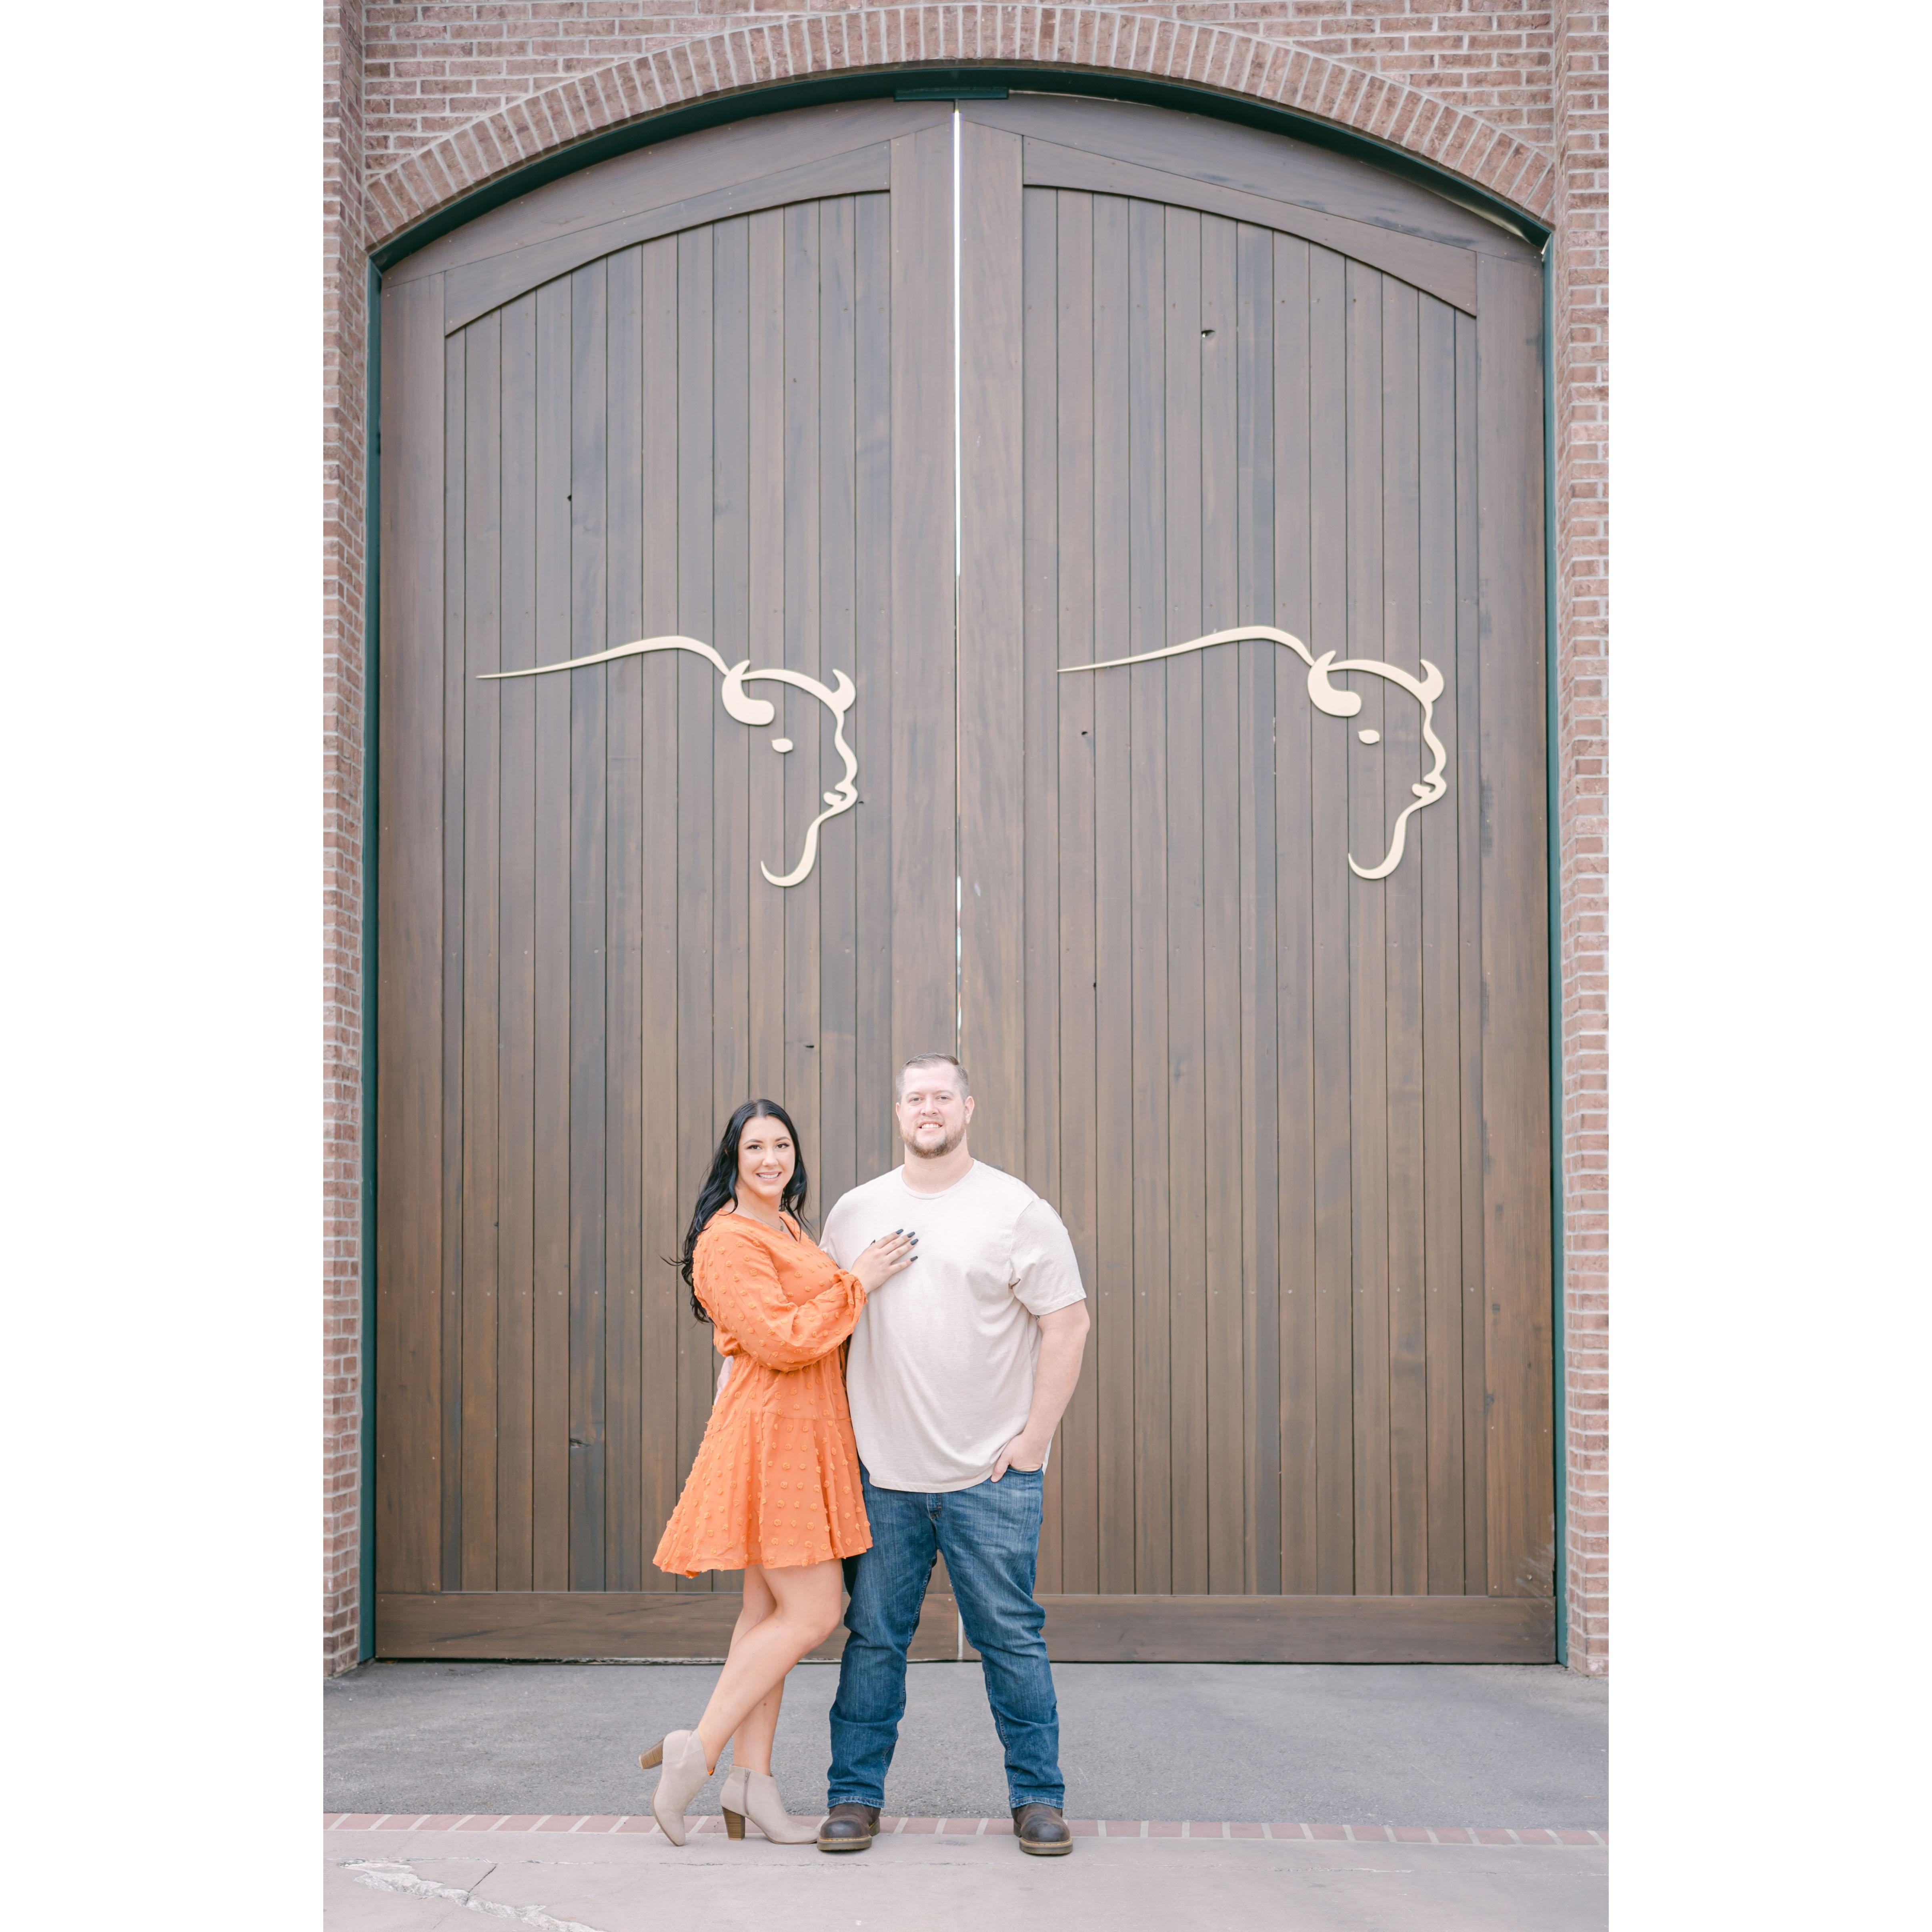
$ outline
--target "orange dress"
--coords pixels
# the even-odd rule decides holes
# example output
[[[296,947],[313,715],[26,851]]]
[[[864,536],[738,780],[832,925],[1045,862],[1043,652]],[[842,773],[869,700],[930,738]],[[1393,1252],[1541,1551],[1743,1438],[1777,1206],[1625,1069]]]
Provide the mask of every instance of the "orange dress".
[[[860,1553],[872,1546],[843,1377],[842,1348],[865,1304],[865,1289],[792,1225],[782,1234],[727,1208],[715,1215],[700,1234],[693,1255],[697,1293],[712,1319],[716,1347],[731,1365],[689,1475],[653,1558],[656,1568],[692,1576],[707,1570],[799,1566]]]

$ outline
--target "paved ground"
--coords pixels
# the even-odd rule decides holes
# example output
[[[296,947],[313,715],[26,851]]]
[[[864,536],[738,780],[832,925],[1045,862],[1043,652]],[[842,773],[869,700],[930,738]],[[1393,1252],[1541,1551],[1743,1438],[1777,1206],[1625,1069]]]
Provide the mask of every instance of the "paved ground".
[[[1069,1815],[1100,1818],[1600,1828],[1606,1824],[1606,1684],[1549,1666],[1065,1665],[1057,1666]],[[386,1814],[631,1814],[646,1811],[652,1776],[635,1768],[637,1751],[666,1730],[694,1721],[716,1672],[706,1666],[374,1664],[325,1685],[328,1747],[324,1804],[332,1812]],[[998,1815],[1006,1802],[1001,1762],[976,1664],[916,1664],[910,1670],[908,1714],[887,1790],[888,1810],[917,1816]],[[793,1674],[774,1766],[788,1804],[802,1815],[823,1805],[835,1666],[802,1666]],[[716,1781],[692,1810],[716,1811]]]
[[[1605,1853],[1602,1850],[1084,1838],[1071,1858],[1046,1861],[1020,1856],[1009,1838],[891,1838],[862,1855],[832,1859],[812,1849],[696,1836],[680,1850],[657,1837],[529,1837],[486,1848],[451,1833],[335,1831],[326,1834],[328,1932],[466,1932],[490,1924],[531,1926],[543,1932],[646,1932],[670,1926],[797,1932],[983,1932],[987,1927],[1048,1923],[1056,1932],[1118,1932],[1141,1928],[1234,1932],[1291,1925],[1304,1932],[1600,1932],[1604,1923]]]

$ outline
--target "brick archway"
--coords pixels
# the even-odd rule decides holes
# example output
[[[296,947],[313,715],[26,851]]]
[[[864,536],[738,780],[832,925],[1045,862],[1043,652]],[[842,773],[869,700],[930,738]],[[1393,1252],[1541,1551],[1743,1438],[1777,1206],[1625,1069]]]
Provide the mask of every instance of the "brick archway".
[[[814,76],[965,62],[1027,62],[1166,79],[1274,104],[1324,119],[1432,162],[1546,222],[1551,215],[1556,171],[1550,156],[1486,121],[1409,86],[1316,54],[1221,26],[1188,24],[1107,8],[1050,4],[984,4],[952,0],[948,4],[878,8],[734,28],[576,75],[458,128],[368,182],[368,243],[374,247],[463,194],[545,154],[632,119],[700,99]]]

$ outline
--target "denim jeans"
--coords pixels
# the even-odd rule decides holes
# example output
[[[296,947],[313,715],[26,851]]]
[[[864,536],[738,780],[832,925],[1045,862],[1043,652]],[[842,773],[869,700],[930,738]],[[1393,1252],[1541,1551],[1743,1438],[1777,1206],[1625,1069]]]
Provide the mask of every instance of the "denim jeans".
[[[830,1723],[832,1756],[827,1801],[880,1806],[904,1708],[907,1658],[937,1553],[944,1553],[967,1639],[978,1651],[995,1726],[1005,1750],[1010,1805],[1064,1803],[1055,1694],[1043,1635],[1044,1612],[1033,1597],[1043,1494],[1041,1472],[1014,1471],[961,1491],[931,1494],[875,1488],[862,1468],[862,1492],[874,1540],[870,1550],[845,1561],[847,1639]]]

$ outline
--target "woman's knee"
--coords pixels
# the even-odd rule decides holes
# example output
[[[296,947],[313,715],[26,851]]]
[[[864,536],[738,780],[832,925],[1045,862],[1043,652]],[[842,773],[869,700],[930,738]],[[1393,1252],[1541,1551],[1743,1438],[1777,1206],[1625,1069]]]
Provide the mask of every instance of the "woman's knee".
[[[836,1564],[826,1566],[831,1573],[829,1576],[806,1576],[787,1583],[779,1599],[779,1612],[808,1650],[816,1648],[831,1637],[841,1624],[843,1608],[840,1576]]]

